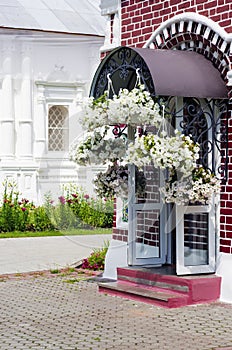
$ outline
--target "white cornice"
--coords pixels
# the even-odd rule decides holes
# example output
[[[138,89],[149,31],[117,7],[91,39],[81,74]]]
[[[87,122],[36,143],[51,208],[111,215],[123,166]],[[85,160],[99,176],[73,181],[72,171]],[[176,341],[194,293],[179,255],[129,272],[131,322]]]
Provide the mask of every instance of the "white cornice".
[[[52,81],[38,80],[34,82],[38,86],[44,86],[49,88],[50,87],[58,87],[71,88],[84,87],[87,82],[85,81],[70,82]]]

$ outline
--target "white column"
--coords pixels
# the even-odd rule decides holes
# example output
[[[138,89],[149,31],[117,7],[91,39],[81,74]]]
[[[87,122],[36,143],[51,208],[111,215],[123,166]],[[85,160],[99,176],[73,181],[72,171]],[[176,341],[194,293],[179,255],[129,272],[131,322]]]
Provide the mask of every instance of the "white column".
[[[47,131],[46,124],[46,103],[45,92],[45,88],[42,82],[41,83],[37,82],[37,96],[35,110],[34,129],[35,139],[35,143],[34,156],[37,158],[41,158],[46,151],[46,129]]]
[[[18,141],[17,147],[18,145],[17,154],[22,158],[32,158],[33,146],[33,125],[32,102],[32,92],[31,69],[31,49],[28,43],[22,46],[21,59],[22,59],[21,64],[22,78],[21,89],[21,111],[19,121],[19,130]]]
[[[12,73],[12,56],[13,46],[11,46],[11,43],[6,43],[3,47],[3,70],[2,93],[2,103],[0,117],[0,140],[1,144],[0,149],[1,159],[13,159],[15,155],[15,126],[14,103],[14,95]]]
[[[120,21],[119,14],[117,11],[114,16],[112,32],[113,32],[113,38],[112,43],[115,47],[120,45],[121,44],[120,29]]]

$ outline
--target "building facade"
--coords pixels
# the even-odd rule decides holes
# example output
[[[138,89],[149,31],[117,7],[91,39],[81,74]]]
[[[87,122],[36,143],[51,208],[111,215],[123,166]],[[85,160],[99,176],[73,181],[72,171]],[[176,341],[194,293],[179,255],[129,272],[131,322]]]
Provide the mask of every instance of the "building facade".
[[[160,183],[154,183],[159,176],[148,169],[146,175],[151,201],[142,206],[138,199],[133,199],[129,216],[129,223],[123,221],[121,213],[124,204],[117,200],[115,204],[115,225],[111,245],[106,262],[105,277],[116,278],[116,267],[128,265],[140,266],[166,264],[175,265],[177,274],[216,273],[222,277],[221,300],[232,302],[232,286],[231,281],[232,249],[231,168],[231,113],[232,73],[231,67],[232,51],[232,5],[230,0],[217,0],[213,1],[195,0],[139,1],[135,0],[109,1],[102,0],[101,5],[102,15],[107,18],[108,35],[101,49],[103,64],[96,73],[100,77],[103,68],[107,69],[113,61],[124,67],[130,65],[132,70],[139,67],[141,71],[145,65],[153,83],[149,87],[150,92],[176,99],[173,103],[176,114],[175,126],[185,132],[192,122],[192,133],[194,127],[202,148],[202,163],[207,157],[207,166],[221,177],[221,194],[208,206],[177,206],[173,209],[168,206],[164,209],[159,200],[155,200]],[[196,120],[191,113],[183,108],[189,103],[194,109],[198,103],[201,113]],[[210,86],[221,85],[221,94],[205,86],[215,74],[216,79]],[[199,74],[204,78],[194,91],[194,82],[205,62],[208,67]],[[163,91],[159,84],[159,73],[165,83]],[[173,73],[173,69],[179,69],[179,80]],[[156,57],[163,49],[162,62]],[[196,60],[194,66],[190,65],[190,59]],[[157,58],[157,67],[151,63]],[[207,68],[214,70],[207,75]],[[143,70],[143,80],[147,82],[145,75]],[[130,217],[134,223],[130,228]],[[201,124],[205,119],[205,129]],[[119,45],[129,49],[117,48]],[[177,65],[183,61],[182,68]],[[219,108],[224,103],[224,110]],[[166,218],[162,219],[163,210]],[[133,58],[129,63],[129,56]]]
[[[50,192],[54,200],[58,199],[63,184],[75,183],[81,186],[87,186],[87,181],[93,177],[94,171],[79,167],[69,160],[69,149],[74,139],[83,134],[79,122],[82,99],[88,95],[89,85],[99,61],[99,50],[104,40],[104,19],[100,15],[99,4],[93,1],[80,1],[77,7],[75,1],[61,1],[53,6],[37,0],[26,5],[22,0],[9,4],[0,1],[1,18],[0,29],[1,36],[0,45],[1,86],[0,93],[1,110],[0,115],[0,175],[1,191],[3,181],[16,182],[20,193],[37,204],[42,202],[46,193]]]

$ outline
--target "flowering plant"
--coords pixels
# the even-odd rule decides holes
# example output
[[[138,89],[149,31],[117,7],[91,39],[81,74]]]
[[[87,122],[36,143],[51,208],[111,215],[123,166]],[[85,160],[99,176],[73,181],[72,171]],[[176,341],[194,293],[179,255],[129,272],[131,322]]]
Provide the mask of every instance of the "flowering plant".
[[[176,131],[174,137],[169,137],[164,133],[160,136],[151,134],[147,135],[143,135],[142,137],[136,139],[134,143],[130,143],[128,148],[127,157],[127,161],[136,165],[140,167],[150,164],[152,161],[153,165],[162,169],[168,168],[169,169],[177,169],[184,176],[188,176],[196,166],[196,161],[199,157],[199,146],[193,142],[189,136],[185,136]]]
[[[182,204],[183,205],[189,202],[192,203],[196,203],[207,204],[212,198],[212,196],[220,191],[220,182],[215,175],[211,173],[209,169],[205,169],[201,166],[195,168],[192,172],[191,176],[177,180],[177,173],[174,171],[170,172],[169,179],[166,183],[166,186],[160,190],[164,193],[165,202],[169,203],[172,202],[178,205]]]
[[[161,122],[162,118],[160,114],[160,107],[152,98],[149,92],[145,90],[144,84],[139,86],[130,91],[126,89],[121,89],[118,95],[114,95],[112,99],[108,99],[108,94],[106,91],[100,98],[96,99],[90,97],[83,102],[83,116],[81,122],[84,129],[93,130],[97,127],[106,125],[125,124],[135,125],[146,124],[157,125]]]
[[[160,114],[160,108],[158,104],[152,98],[149,92],[145,90],[145,85],[140,85],[129,92],[127,89],[120,89],[118,96],[114,95],[112,100],[109,101],[108,110],[108,117],[110,124],[114,124],[123,123],[132,125],[149,124],[153,125],[157,125],[161,122],[162,118]]]
[[[124,198],[128,196],[128,166],[121,166],[117,164],[113,165],[108,167],[106,171],[98,173],[94,180],[95,190],[97,194],[101,197],[112,198],[116,196],[119,197]],[[146,185],[146,180],[143,172],[138,170],[136,167],[136,195],[142,196],[144,193]]]
[[[70,153],[70,158],[78,164],[80,165],[95,164],[105,164],[111,161],[113,162],[118,159],[121,160],[125,154],[126,150],[126,145],[123,139],[117,138],[106,138],[108,127],[99,128],[92,132],[87,133],[87,134],[83,140],[73,146]]]
[[[83,128],[90,131],[108,124],[108,119],[107,112],[109,103],[108,94],[106,91],[104,94],[97,99],[95,99],[92,96],[87,98],[83,101],[83,105],[82,107],[83,111],[82,113],[82,117],[80,120],[81,123]]]

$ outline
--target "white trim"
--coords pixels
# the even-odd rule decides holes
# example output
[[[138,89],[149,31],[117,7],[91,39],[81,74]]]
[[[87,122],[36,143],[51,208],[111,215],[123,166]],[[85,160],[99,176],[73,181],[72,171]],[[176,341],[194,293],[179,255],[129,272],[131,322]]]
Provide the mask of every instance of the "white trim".
[[[227,33],[219,24],[208,18],[202,15],[192,12],[189,12],[185,13],[179,14],[164,22],[155,30],[151,36],[144,45],[143,47],[146,48],[150,48],[150,46],[159,34],[163,32],[164,31],[166,27],[170,27],[175,23],[177,23],[183,21],[189,21],[189,25],[193,21],[198,23],[202,25],[205,25],[212,30],[218,35],[224,39],[224,41],[228,42],[232,42],[232,35],[231,33]],[[230,52],[232,52],[232,48],[231,46]]]

